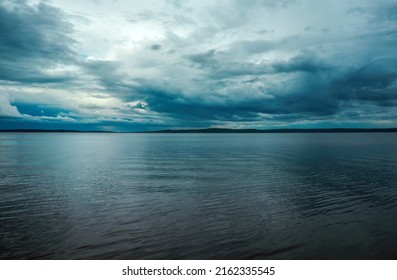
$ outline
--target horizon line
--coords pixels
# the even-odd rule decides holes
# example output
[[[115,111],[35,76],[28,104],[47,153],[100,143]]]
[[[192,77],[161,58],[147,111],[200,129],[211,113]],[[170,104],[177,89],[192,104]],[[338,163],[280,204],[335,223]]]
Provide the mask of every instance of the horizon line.
[[[341,127],[323,128],[281,128],[267,129],[245,128],[239,128],[237,129],[233,128],[212,127],[208,128],[165,129],[161,130],[137,131],[117,131],[95,130],[81,130],[59,129],[1,129],[0,133],[70,133],[322,133],[320,132],[329,133],[368,132],[397,132],[397,127],[389,128],[345,128]]]

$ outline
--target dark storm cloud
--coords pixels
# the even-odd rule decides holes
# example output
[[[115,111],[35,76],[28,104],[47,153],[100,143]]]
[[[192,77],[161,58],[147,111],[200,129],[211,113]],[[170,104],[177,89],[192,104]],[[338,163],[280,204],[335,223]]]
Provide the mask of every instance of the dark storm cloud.
[[[131,79],[121,74],[117,76],[111,69],[116,66],[110,62],[102,62],[94,67],[95,71],[102,69],[98,74],[102,77],[101,82],[107,89],[126,102],[143,100],[148,104],[143,106],[139,102],[136,108],[151,110],[176,119],[182,123],[190,121],[200,121],[204,125],[210,125],[217,121],[236,121],[253,122],[261,120],[261,114],[271,114],[274,121],[292,121],[302,119],[312,119],[335,116],[342,113],[351,106],[359,104],[373,103],[382,106],[395,106],[397,73],[396,68],[396,59],[387,58],[372,62],[360,68],[343,71],[320,57],[314,51],[303,51],[290,59],[269,64],[260,65],[250,64],[227,64],[226,68],[215,59],[216,51],[210,50],[205,52],[187,56],[189,60],[211,71],[204,71],[208,74],[205,81],[197,80],[197,83],[203,82],[209,85],[200,95],[185,95],[182,89],[176,89],[160,83],[155,86],[156,81],[141,79]],[[236,94],[244,94],[244,98],[234,98],[230,92],[227,96],[221,96],[218,92],[233,86],[233,79],[239,76],[244,76],[248,78],[239,82],[244,86],[251,84],[261,83],[263,77],[270,77],[283,74],[292,76],[280,85],[269,88],[258,86],[254,92],[263,94],[252,96],[243,91]],[[109,76],[103,73],[114,73]]]
[[[335,98],[338,98],[342,100],[351,100],[375,103],[380,106],[397,106],[397,57],[391,57],[389,58],[383,58],[371,62],[341,80],[335,82],[332,89],[334,93]]]
[[[314,73],[320,71],[332,70],[333,66],[329,65],[317,57],[315,52],[306,51],[286,61],[273,63],[273,67],[276,72],[298,72],[296,71],[309,72]]]
[[[187,97],[181,98],[180,95],[174,92],[167,92],[162,89],[154,88],[149,86],[147,87],[141,87],[134,90],[135,94],[137,94],[149,104],[148,108],[157,112],[160,112],[183,122],[200,121],[205,124],[210,124],[216,120],[230,121],[237,120],[250,120],[256,117],[254,113],[249,111],[249,104],[245,105],[237,104],[216,104],[206,103],[196,98],[189,98]]]
[[[69,113],[63,108],[57,108],[52,106],[37,104],[36,104],[35,104],[13,103],[13,105],[17,107],[19,112],[22,114],[25,114],[31,116],[39,116],[56,117],[59,115],[64,115],[62,114]]]
[[[6,1],[0,4],[0,79],[4,80],[31,83],[43,83],[62,82],[70,78],[64,74],[50,75],[44,72],[49,68],[54,67],[58,64],[68,63],[74,61],[74,53],[73,48],[74,40],[69,36],[74,28],[66,21],[64,13],[60,10],[42,2],[34,6],[28,5],[26,1],[19,0],[17,1]]]
[[[328,71],[335,70],[335,67],[321,59],[318,56],[314,51],[303,51],[297,55],[287,60],[272,62],[250,63],[235,61],[229,61],[227,58],[220,62],[216,55],[216,51],[212,49],[206,52],[187,56],[188,59],[201,67],[209,69],[208,76],[212,78],[223,79],[232,78],[238,76],[257,76],[281,73],[302,72],[309,72],[313,73],[321,71]]]
[[[137,105],[139,108],[152,110],[184,122],[189,121],[200,121],[208,125],[215,121],[256,121],[260,120],[259,113],[274,114],[296,114],[302,117],[302,114],[315,115],[325,115],[335,113],[335,104],[318,96],[314,96],[309,92],[310,86],[306,83],[301,92],[291,92],[282,97],[272,99],[261,97],[256,97],[252,98],[248,97],[238,101],[228,97],[220,97],[220,102],[212,102],[208,100],[210,96],[218,96],[217,89],[209,89],[200,96],[185,96],[182,92],[162,86],[154,86],[153,81],[141,80],[135,80],[134,85],[123,83],[115,83],[113,79],[109,80],[103,79],[102,83],[110,91],[117,92],[117,96],[127,102],[143,100],[148,104],[143,106]],[[312,91],[316,87],[311,84]],[[221,82],[219,86],[227,84]]]

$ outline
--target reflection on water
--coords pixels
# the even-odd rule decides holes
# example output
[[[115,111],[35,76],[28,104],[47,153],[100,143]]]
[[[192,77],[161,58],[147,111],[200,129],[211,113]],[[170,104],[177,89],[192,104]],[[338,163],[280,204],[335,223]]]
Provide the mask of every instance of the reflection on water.
[[[0,259],[247,259],[397,259],[397,133],[301,134],[42,134],[2,133],[0,137]]]

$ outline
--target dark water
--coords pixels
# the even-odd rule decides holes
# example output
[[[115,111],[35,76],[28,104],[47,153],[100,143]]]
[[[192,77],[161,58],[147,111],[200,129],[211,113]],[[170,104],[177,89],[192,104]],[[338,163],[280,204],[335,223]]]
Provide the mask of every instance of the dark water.
[[[0,259],[391,259],[397,259],[397,133],[297,134],[34,134],[1,133],[0,138]]]

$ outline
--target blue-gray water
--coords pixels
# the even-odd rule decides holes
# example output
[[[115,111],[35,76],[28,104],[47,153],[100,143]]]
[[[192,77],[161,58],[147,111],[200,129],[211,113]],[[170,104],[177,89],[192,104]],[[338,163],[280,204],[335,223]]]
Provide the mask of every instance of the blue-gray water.
[[[145,134],[1,133],[0,138],[0,259],[7,259],[390,259],[397,259],[397,133],[287,134]]]

